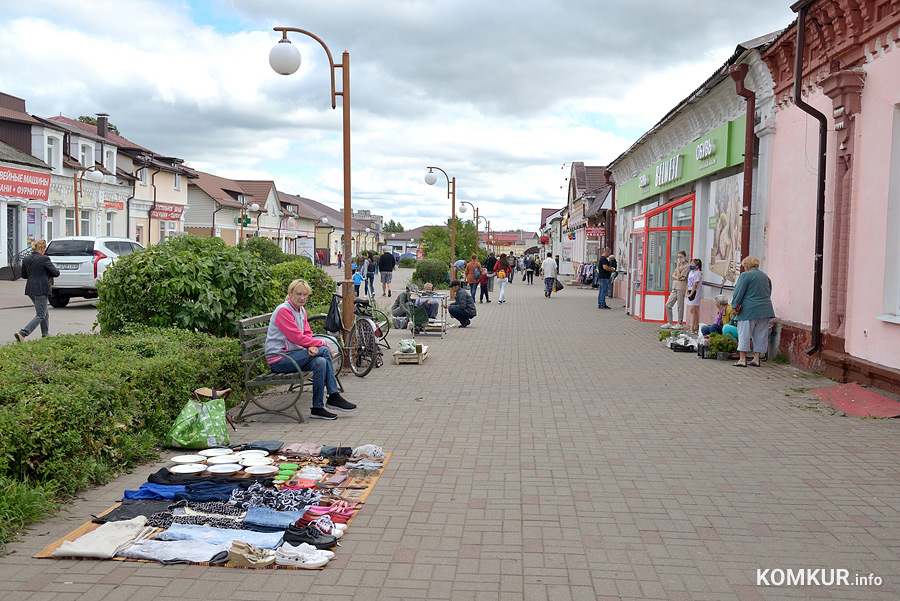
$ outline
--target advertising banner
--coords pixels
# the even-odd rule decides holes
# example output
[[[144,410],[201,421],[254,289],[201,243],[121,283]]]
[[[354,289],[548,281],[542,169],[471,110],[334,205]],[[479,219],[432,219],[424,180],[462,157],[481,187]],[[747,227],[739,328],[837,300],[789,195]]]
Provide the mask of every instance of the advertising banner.
[[[715,181],[710,188],[708,229],[712,231],[707,239],[711,240],[711,247],[709,251],[707,267],[703,277],[706,281],[719,285],[734,285],[740,272],[740,261],[742,222],[742,188],[743,174],[738,174]]]
[[[0,166],[0,196],[4,196],[48,201],[51,175],[47,174],[11,168]]]
[[[180,220],[184,209],[184,205],[175,205],[159,203],[150,212],[150,217],[156,219],[175,221],[173,220]]]
[[[124,210],[124,202],[120,201],[104,200],[104,208],[108,210]]]

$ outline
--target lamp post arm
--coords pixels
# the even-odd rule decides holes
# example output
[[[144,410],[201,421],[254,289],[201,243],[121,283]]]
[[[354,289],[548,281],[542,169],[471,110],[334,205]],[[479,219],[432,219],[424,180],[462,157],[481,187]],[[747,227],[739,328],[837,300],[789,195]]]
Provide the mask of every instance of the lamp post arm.
[[[344,89],[340,92],[336,91],[335,72],[335,68],[343,68],[343,64],[335,64],[332,54],[329,48],[321,38],[310,32],[302,29],[289,27],[276,27],[272,30],[281,32],[284,39],[288,39],[287,32],[299,33],[305,35],[314,39],[322,46],[326,53],[330,64],[332,101],[332,108],[336,109],[336,96],[344,96]]]
[[[451,198],[451,177],[444,170],[439,167],[433,166],[426,166],[426,168],[430,170],[435,169],[439,171],[444,175],[447,182],[447,198]],[[455,178],[452,178],[453,182],[453,192],[455,195]]]

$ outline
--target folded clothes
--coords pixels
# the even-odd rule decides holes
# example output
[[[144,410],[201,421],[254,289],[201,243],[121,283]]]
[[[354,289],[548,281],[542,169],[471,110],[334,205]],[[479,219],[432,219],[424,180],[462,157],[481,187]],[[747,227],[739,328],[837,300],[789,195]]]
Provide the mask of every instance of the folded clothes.
[[[239,487],[237,484],[219,483],[205,481],[186,485],[185,491],[174,494],[174,500],[178,501],[183,500],[197,502],[229,501],[232,491]]]
[[[261,526],[272,528],[279,528],[283,530],[299,519],[302,518],[305,512],[305,508],[297,511],[280,511],[259,507],[249,507],[243,521],[244,526],[250,525]]]
[[[273,549],[281,545],[283,532],[265,533],[242,530],[223,529],[201,526],[173,524],[170,528],[155,536],[159,540],[195,540],[215,544],[229,543],[235,539],[240,540],[261,548]]]
[[[144,482],[138,490],[125,490],[123,498],[126,499],[173,499],[176,493],[185,492],[185,486],[156,484],[148,482]]]
[[[235,484],[242,488],[247,488],[258,481],[270,487],[272,483],[272,478],[255,478],[251,477],[243,478],[238,478],[223,476],[198,476],[186,474],[173,474],[166,468],[162,468],[149,476],[147,480],[151,483],[165,485],[179,485],[184,486],[201,482],[211,482],[221,484]]]
[[[313,457],[320,456],[323,446],[316,443],[291,443],[279,449],[279,454],[292,457]]]
[[[374,459],[385,459],[386,457],[382,447],[372,444],[366,444],[354,448],[352,454],[353,457],[360,457],[365,456]]]
[[[237,489],[233,491],[229,503],[245,509],[252,507],[263,507],[280,511],[299,511],[312,504],[317,503],[324,492],[316,489],[284,490],[277,491],[257,484],[245,490]]]
[[[138,516],[143,516],[148,517],[156,513],[168,510],[172,501],[165,499],[127,499],[122,501],[120,505],[111,511],[101,516],[93,516],[92,522],[97,523],[101,523],[120,521],[131,519]]]
[[[199,562],[222,563],[228,560],[230,543],[214,544],[191,540],[164,541],[160,540],[140,540],[120,550],[116,555],[125,558],[154,560],[166,564],[189,562]]]
[[[105,559],[113,557],[117,550],[147,536],[152,532],[152,528],[146,528],[147,517],[139,516],[128,520],[104,523],[96,529],[79,537],[73,541],[64,541],[57,549],[52,552],[52,557],[85,557]]]

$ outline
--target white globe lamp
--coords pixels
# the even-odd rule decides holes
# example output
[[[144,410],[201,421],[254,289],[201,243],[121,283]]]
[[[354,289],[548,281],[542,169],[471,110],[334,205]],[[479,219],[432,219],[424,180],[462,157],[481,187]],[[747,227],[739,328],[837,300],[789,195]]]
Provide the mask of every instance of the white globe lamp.
[[[432,172],[434,171],[429,170],[429,171],[425,176],[425,181],[428,185],[432,185],[436,183],[437,179],[436,175]]]
[[[291,44],[287,38],[283,38],[270,50],[269,57],[269,61],[270,65],[275,72],[284,75],[290,75],[294,73],[299,69],[301,62],[301,55],[299,50]]]

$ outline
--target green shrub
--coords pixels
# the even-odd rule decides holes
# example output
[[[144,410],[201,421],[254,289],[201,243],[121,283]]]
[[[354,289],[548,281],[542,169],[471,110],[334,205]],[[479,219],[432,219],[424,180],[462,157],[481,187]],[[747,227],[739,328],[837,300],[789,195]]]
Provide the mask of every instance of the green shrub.
[[[198,386],[232,387],[231,403],[243,398],[239,342],[233,339],[174,329],[133,328],[120,335],[65,335],[46,338],[23,345],[0,346],[0,514],[5,522],[9,505],[26,522],[47,513],[56,497],[66,497],[91,485],[103,483],[139,463],[156,457],[158,448],[176,416]],[[0,544],[11,539],[11,531],[0,531]]]
[[[669,330],[662,330],[658,333],[658,337],[659,341],[664,341],[671,337],[673,333]]]
[[[398,266],[402,268],[417,268],[417,260],[412,257],[404,257],[400,259]]]
[[[421,287],[424,283],[431,282],[436,289],[446,289],[448,286],[446,279],[449,272],[448,264],[440,260],[434,259],[424,259],[419,261],[411,279],[411,283],[414,283]]]
[[[279,246],[268,238],[260,237],[253,237],[248,239],[245,243],[240,244],[239,247],[246,250],[258,258],[264,265],[275,265],[292,260],[292,257],[283,252]]]
[[[247,252],[228,246],[220,239],[191,236],[180,236],[148,249],[119,258],[105,273],[99,285],[98,323],[105,333],[119,332],[128,324],[139,324],[157,327],[178,327],[220,335],[237,334],[237,320],[271,311],[274,305],[273,286],[268,269],[254,256]]]
[[[305,279],[312,288],[312,293],[307,302],[307,311],[311,316],[324,306],[326,310],[336,289],[336,283],[324,270],[316,267],[308,261],[292,261],[273,266],[270,270],[273,281],[273,294],[277,302],[268,310],[274,310],[274,306],[284,301],[289,284],[296,279]]]
[[[716,353],[731,353],[737,351],[738,342],[730,334],[720,334],[714,333],[709,335],[709,347],[711,352]]]

